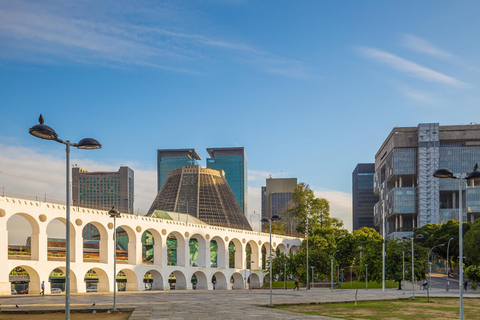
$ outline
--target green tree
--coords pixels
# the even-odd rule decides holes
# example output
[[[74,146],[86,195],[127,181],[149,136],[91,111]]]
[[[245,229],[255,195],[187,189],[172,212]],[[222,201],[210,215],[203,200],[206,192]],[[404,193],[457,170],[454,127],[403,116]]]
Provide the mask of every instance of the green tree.
[[[465,274],[468,278],[473,284],[474,285],[478,282],[480,281],[480,266],[476,265],[471,265],[465,269]]]
[[[476,265],[476,266],[480,265],[480,219],[476,219],[469,230],[465,233],[464,242],[464,253],[466,257],[465,262],[468,265]]]

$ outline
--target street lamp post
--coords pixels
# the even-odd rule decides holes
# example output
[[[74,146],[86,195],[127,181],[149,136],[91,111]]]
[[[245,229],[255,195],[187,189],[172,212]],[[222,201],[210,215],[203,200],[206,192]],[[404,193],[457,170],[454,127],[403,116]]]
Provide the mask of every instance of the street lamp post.
[[[366,290],[368,290],[368,264],[365,264],[366,270]]]
[[[449,275],[449,249],[450,241],[454,239],[452,238],[450,238],[448,242],[447,249],[447,261],[446,268],[447,266],[446,271],[446,291],[448,291],[448,283],[449,279],[448,281]]]
[[[405,294],[405,254],[406,252],[410,252],[410,250],[403,251],[399,250],[396,250],[396,252],[401,252],[403,257],[403,286],[402,284],[403,288],[403,294]]]
[[[337,252],[339,252],[339,250],[336,250],[333,254],[331,258],[330,256],[331,264],[331,291],[333,292],[334,285],[333,282],[333,265],[334,257]]]
[[[270,265],[270,303],[269,305],[271,308],[272,304],[272,277],[273,279],[272,270],[272,221],[281,219],[280,216],[276,215],[271,215],[271,219],[266,218],[262,218],[260,222],[269,223],[269,230],[270,240],[269,245],[270,251],[269,255]]]
[[[385,198],[382,202],[382,229],[383,233],[382,244],[382,291],[385,292],[385,247],[386,235],[385,210]]]
[[[350,268],[350,276],[351,288],[352,291],[353,287],[353,281],[352,277],[353,273],[352,270],[353,272],[353,265],[351,265]]]
[[[286,271],[287,261],[285,258],[284,265],[284,290],[287,290],[286,273]]]
[[[459,266],[460,270],[459,274],[460,298],[460,319],[463,320],[464,315],[463,304],[463,210],[462,181],[463,179],[461,175],[455,176],[451,170],[444,168],[443,169],[439,169],[434,172],[433,176],[437,178],[446,178],[457,179],[459,183],[459,247]],[[477,171],[478,165],[476,164],[473,171],[464,179],[469,180],[473,180],[475,181],[480,179],[480,171]]]
[[[75,147],[79,149],[99,149],[103,146],[96,140],[91,138],[85,138],[76,143],[72,143],[68,140],[64,141],[58,138],[57,133],[50,127],[44,124],[44,120],[42,115],[39,116],[39,124],[35,125],[29,129],[29,133],[35,137],[47,140],[52,140],[66,145],[66,224],[66,261],[65,284],[65,319],[70,320],[70,244],[70,199],[71,195],[70,184],[70,148]]]
[[[316,267],[312,266],[311,267],[312,271],[311,276],[312,274],[312,291],[314,288],[314,268]]]
[[[307,290],[310,290],[309,281],[309,273],[308,269],[309,265],[309,258],[308,239],[309,231],[308,229],[309,221],[307,216],[305,228],[306,242],[306,270]]]
[[[401,238],[404,239],[410,239],[411,241],[412,246],[411,250],[412,268],[412,300],[416,299],[415,298],[415,286],[414,288],[415,283],[414,266],[414,240],[415,238],[419,239],[423,238],[423,234],[419,234],[415,237],[406,237]]]
[[[344,275],[344,270],[342,267],[341,272],[342,272],[341,275],[341,289],[343,290]]]
[[[430,260],[431,253],[433,249],[437,247],[444,246],[444,244],[440,244],[435,246],[430,249],[428,254],[429,271],[429,277],[428,288],[430,291],[431,285],[431,278],[432,268],[432,264],[429,260]]]
[[[117,289],[116,276],[117,276],[116,271],[116,225],[116,219],[121,217],[121,215],[119,211],[114,208],[114,205],[111,210],[108,212],[111,218],[113,218],[114,222],[114,231],[113,235],[114,245],[114,266],[113,287],[114,296],[113,305],[113,309],[115,312],[116,308],[116,293]]]

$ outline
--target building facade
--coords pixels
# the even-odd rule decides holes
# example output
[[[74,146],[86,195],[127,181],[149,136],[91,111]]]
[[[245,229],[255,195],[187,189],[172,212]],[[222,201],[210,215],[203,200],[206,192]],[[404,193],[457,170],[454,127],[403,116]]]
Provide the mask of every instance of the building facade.
[[[247,161],[247,157],[243,147],[232,147],[230,148],[207,148],[210,158],[207,159],[207,168],[218,170],[223,170],[225,173],[225,177],[239,204],[246,217],[247,216],[248,198],[248,182]]]
[[[99,209],[104,210],[110,209],[114,206],[123,213],[133,213],[134,207],[134,171],[128,167],[123,166],[116,172],[90,172],[78,167],[72,168],[72,198],[74,206],[79,206]]]
[[[458,220],[459,197],[458,190],[458,181],[453,179],[439,179],[433,177],[433,173],[440,168],[448,168],[457,176],[464,176],[473,170],[475,164],[480,162],[480,124],[449,126],[441,126],[437,123],[426,123],[414,127],[394,128],[382,145],[375,157],[374,192],[380,197],[374,209],[374,217],[375,225],[383,232],[383,218],[385,214],[385,232],[388,237],[395,238],[411,235],[414,228],[431,223],[441,223],[453,219]],[[480,216],[480,186],[475,186],[473,182],[463,182],[461,199],[464,209],[463,213],[464,221],[472,221]]]
[[[184,166],[180,169],[170,171],[162,187],[147,214],[147,216],[151,216],[155,210],[171,211],[175,212],[186,213],[210,225],[248,230],[252,230],[246,218],[226,180],[224,172],[222,171],[205,168],[198,166]]]
[[[284,212],[292,207],[292,199],[293,193],[297,185],[297,178],[268,178],[266,181],[266,186],[262,188],[262,218],[271,218],[271,216]],[[296,228],[296,221],[290,215],[282,217],[286,230],[285,230],[288,234],[292,234]]]
[[[353,230],[357,230],[364,227],[375,228],[378,232],[378,227],[375,227],[374,220],[374,207],[379,198],[373,191],[375,167],[375,163],[358,163],[352,174],[352,204]]]
[[[192,148],[188,149],[157,149],[157,192],[159,192],[169,172],[181,168],[185,165],[198,165],[197,160],[201,160],[201,159],[197,152]]]

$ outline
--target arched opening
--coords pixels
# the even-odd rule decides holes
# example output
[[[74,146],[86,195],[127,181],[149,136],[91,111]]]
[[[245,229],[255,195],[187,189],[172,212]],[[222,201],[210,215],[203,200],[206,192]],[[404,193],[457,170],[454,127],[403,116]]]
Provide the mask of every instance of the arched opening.
[[[33,268],[26,266],[19,266],[12,269],[9,274],[9,279],[11,286],[12,291],[15,290],[19,294],[36,294],[40,293],[40,279],[38,273]]]
[[[63,292],[65,291],[65,285],[66,281],[65,274],[65,267],[60,267],[53,269],[49,276],[50,288],[52,289],[50,289],[53,294],[54,290],[59,289]],[[78,292],[77,287],[77,279],[75,274],[71,269],[70,272],[70,292],[72,293],[76,293]]]
[[[248,282],[249,286],[253,289],[254,288],[260,288],[260,279],[256,273],[252,273],[249,275]]]
[[[192,288],[195,290],[207,290],[208,288],[207,278],[205,274],[203,272],[199,271],[198,271],[194,273],[191,278]]]
[[[214,290],[226,290],[227,288],[227,281],[225,275],[221,272],[216,272],[212,277],[212,282]]]
[[[83,246],[83,262],[101,262],[106,263],[108,260],[108,235],[106,230],[104,226],[97,222],[91,222],[86,224],[82,230]]]
[[[243,267],[243,259],[244,255],[243,255],[241,242],[237,239],[232,239],[229,244],[229,268],[233,268],[242,269]]]
[[[151,270],[146,272],[144,276],[143,281],[145,285],[145,290],[164,290],[163,278],[161,274],[161,273],[156,270]]]
[[[154,263],[154,245],[155,243],[154,238],[151,232],[147,230],[142,235],[141,242],[142,240],[142,263],[144,264],[153,265]]]
[[[195,234],[189,239],[189,265],[193,267],[207,267],[207,261],[206,263],[207,256],[207,252],[206,241],[201,235]]]
[[[95,268],[88,270],[84,277],[84,281],[86,286],[86,292],[110,292],[109,288],[108,277],[107,273],[103,270],[99,268]]]
[[[187,289],[187,285],[185,276],[182,272],[177,270],[171,273],[168,280],[170,286],[170,290],[185,290]]]
[[[246,250],[246,259],[247,263],[246,264],[246,268],[249,269],[258,270],[259,268],[260,263],[259,259],[260,257],[258,253],[258,246],[256,242],[252,240],[251,240],[247,243]]]
[[[294,245],[293,244],[290,248],[289,253],[292,254],[296,254],[298,251],[298,246]]]
[[[232,275],[230,281],[233,290],[234,289],[236,290],[241,289],[245,289],[244,280],[244,276],[246,275],[243,276],[239,273],[237,272]],[[247,273],[248,271],[244,272]]]
[[[173,232],[168,235],[167,240],[167,264],[170,266],[185,266],[185,241],[181,234],[177,232]]]
[[[22,213],[17,213],[9,218],[7,222],[8,242],[7,246],[8,250],[8,258],[14,260],[39,260],[39,228],[38,223],[32,216]]]
[[[129,269],[121,269],[117,274],[116,281],[117,287],[117,291],[138,291],[138,283],[136,274],[131,270]]]
[[[278,245],[276,249],[276,252],[279,252],[284,254],[288,254],[288,250],[286,246],[282,243],[278,244]]]
[[[226,261],[226,252],[225,243],[222,238],[221,238],[217,236],[214,236],[210,242],[210,267],[226,268],[227,266],[228,261]]]
[[[57,218],[50,221],[47,226],[47,257],[48,261],[65,261],[66,257],[66,220],[63,218]],[[70,226],[70,261],[75,261],[75,230],[72,224]]]
[[[131,264],[135,264],[135,235],[133,231],[130,227],[122,225],[122,226],[117,227],[116,232],[116,259],[117,263],[121,263],[126,264],[130,262]]]

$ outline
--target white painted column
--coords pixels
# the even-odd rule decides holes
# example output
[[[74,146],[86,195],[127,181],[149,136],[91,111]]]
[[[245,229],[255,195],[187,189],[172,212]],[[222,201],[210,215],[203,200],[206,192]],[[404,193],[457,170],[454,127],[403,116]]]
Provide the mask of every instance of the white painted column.
[[[1,270],[4,272],[0,272],[0,295],[11,295],[11,285],[9,281],[9,274],[10,270],[5,266],[8,266],[8,241],[7,218],[4,216],[0,218],[0,265],[2,266]]]
[[[48,236],[46,232],[42,232],[40,233],[32,234],[31,239],[31,260],[33,260],[43,262],[47,261],[48,240]]]
[[[135,234],[135,235],[130,238],[129,236],[128,251],[128,262],[129,264],[140,265],[142,264],[142,249],[141,236],[136,233]]]

